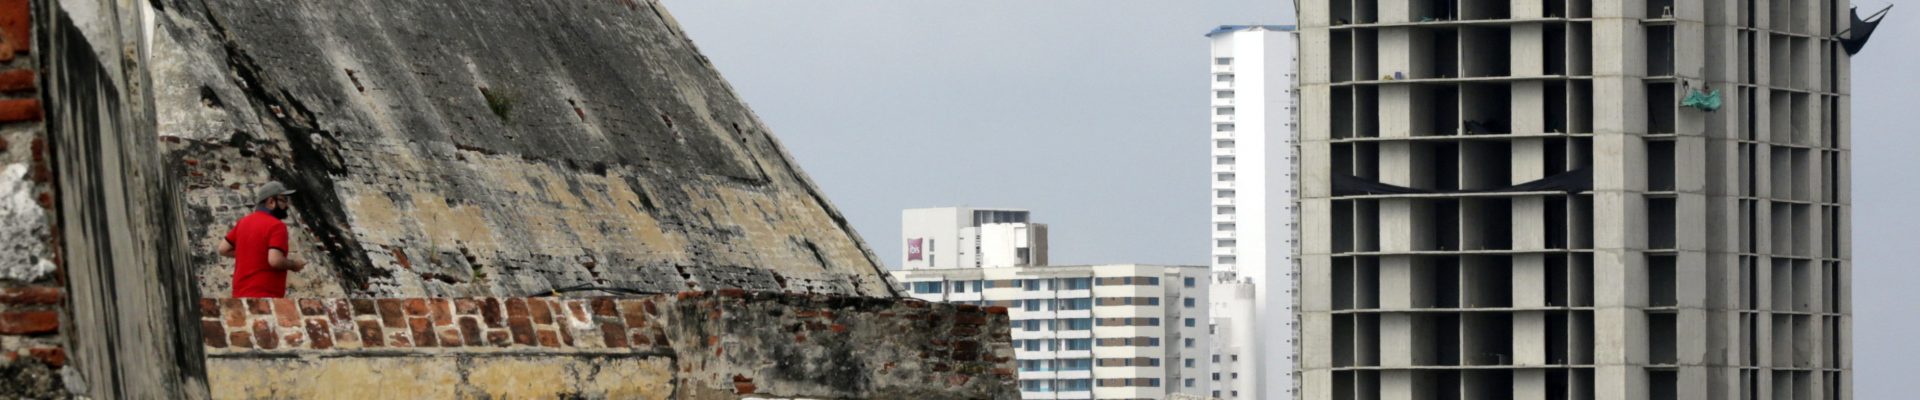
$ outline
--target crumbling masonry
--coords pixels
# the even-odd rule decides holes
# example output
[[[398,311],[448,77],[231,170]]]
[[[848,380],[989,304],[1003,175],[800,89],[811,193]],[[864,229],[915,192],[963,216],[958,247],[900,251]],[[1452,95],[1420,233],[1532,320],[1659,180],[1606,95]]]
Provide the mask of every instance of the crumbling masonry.
[[[614,0],[421,2],[249,0],[66,1],[0,0],[0,353],[0,397],[538,397],[636,398],[839,397],[1005,398],[1015,396],[1005,310],[899,300],[876,258],[655,0]],[[233,221],[251,209],[244,193],[271,179],[299,190],[290,224],[295,254],[314,263],[290,281],[290,300],[227,299],[230,264],[210,251]]]

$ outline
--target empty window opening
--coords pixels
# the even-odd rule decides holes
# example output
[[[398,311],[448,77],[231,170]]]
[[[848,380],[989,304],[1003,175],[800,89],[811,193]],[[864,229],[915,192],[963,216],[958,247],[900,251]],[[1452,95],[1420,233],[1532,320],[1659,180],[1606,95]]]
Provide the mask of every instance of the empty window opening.
[[[1504,26],[1469,26],[1460,28],[1460,68],[1464,77],[1501,77],[1510,75],[1509,66],[1511,62],[1509,51],[1511,40],[1509,28]]]
[[[1511,87],[1506,84],[1476,84],[1464,86],[1461,113],[1458,121],[1449,121],[1450,125],[1458,126],[1460,134],[1476,135],[1512,133]]]
[[[1677,92],[1674,84],[1669,81],[1665,82],[1651,83],[1646,85],[1646,121],[1649,134],[1671,134],[1676,133]]]
[[[1677,229],[1676,222],[1676,199],[1671,197],[1654,197],[1646,199],[1647,245],[1649,249],[1676,249],[1675,237]]]
[[[1660,192],[1675,191],[1676,162],[1675,157],[1675,142],[1668,140],[1655,140],[1647,142],[1647,186],[1649,191]]]
[[[1647,76],[1674,76],[1674,29],[1670,24],[1663,26],[1646,26],[1646,42],[1645,51]]]
[[[1677,279],[1676,262],[1676,257],[1671,255],[1649,255],[1647,259],[1647,269],[1646,275],[1649,307],[1677,307],[1677,296],[1676,283]]]

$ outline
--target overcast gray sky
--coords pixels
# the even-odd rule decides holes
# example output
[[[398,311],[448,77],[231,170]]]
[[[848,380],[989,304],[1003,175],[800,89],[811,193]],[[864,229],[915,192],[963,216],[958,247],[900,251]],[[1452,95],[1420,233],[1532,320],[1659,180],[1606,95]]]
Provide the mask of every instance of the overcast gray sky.
[[[1207,249],[1207,47],[1202,34],[1219,24],[1291,23],[1291,1],[1204,0],[894,1],[668,0],[669,7],[688,32],[888,264],[899,264],[899,212],[906,208],[963,205],[1028,208],[1051,229],[1052,260],[1055,264],[1120,262],[1205,264]],[[1853,64],[1854,273],[1856,398],[1904,398],[1920,392],[1920,381],[1904,361],[1919,360],[1920,296],[1920,258],[1911,254],[1920,244],[1920,120],[1920,7],[1897,8]],[[1860,0],[1863,9],[1879,9],[1887,0]]]

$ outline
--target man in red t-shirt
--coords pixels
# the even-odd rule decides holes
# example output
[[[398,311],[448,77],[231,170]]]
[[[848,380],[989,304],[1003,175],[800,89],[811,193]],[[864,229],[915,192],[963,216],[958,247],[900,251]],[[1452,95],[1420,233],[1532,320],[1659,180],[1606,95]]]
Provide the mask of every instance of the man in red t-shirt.
[[[220,255],[236,259],[232,285],[232,296],[238,298],[268,297],[273,298],[285,297],[287,272],[302,270],[307,262],[293,258],[289,249],[287,227],[283,222],[290,208],[287,195],[294,193],[278,181],[270,181],[256,190],[254,197],[255,211],[241,219],[228,233],[219,248]]]

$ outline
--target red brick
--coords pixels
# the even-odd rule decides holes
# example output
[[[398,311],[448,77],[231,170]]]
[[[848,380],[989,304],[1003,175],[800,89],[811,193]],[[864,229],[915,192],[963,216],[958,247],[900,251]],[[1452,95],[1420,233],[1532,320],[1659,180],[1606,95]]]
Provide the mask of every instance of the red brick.
[[[223,348],[227,347],[227,334],[224,325],[217,321],[209,320],[203,320],[201,324],[201,334],[203,338],[203,344],[208,347],[215,348]]]
[[[327,315],[327,308],[323,300],[317,299],[298,299],[298,307],[302,316],[322,316]]]
[[[389,328],[405,328],[404,309],[404,303],[398,299],[378,299],[376,303],[383,326]]]
[[[460,331],[456,329],[438,330],[438,341],[441,347],[461,347],[465,342]]]
[[[840,324],[831,324],[831,330],[836,333],[842,333],[842,334],[846,333],[850,330],[847,326]]]
[[[626,333],[626,325],[616,322],[602,323],[600,326],[606,346],[614,348],[624,348],[629,347],[628,339]]]
[[[611,298],[601,297],[591,299],[593,315],[600,316],[614,317],[618,316],[615,301]]]
[[[558,330],[563,344],[570,347],[575,345],[574,339],[569,329],[562,328]]]
[[[214,299],[203,298],[198,300],[198,307],[200,314],[203,318],[212,318],[219,319],[221,312],[218,301]]]
[[[508,332],[499,330],[494,330],[486,333],[487,342],[498,347],[506,347],[512,344],[511,336]]]
[[[278,307],[281,303],[276,300],[276,306],[274,312],[275,317],[280,327],[294,327],[300,325],[300,311],[290,302],[283,304],[287,307]]]
[[[413,343],[404,332],[397,331],[389,333],[386,339],[388,346],[398,348],[413,347]]]
[[[513,317],[508,319],[508,326],[513,337],[513,341],[517,344],[528,346],[533,346],[535,342],[534,332],[529,319],[525,317]]]
[[[334,344],[330,332],[330,324],[323,318],[310,318],[305,321],[305,332],[312,342],[312,348],[323,350],[331,348]]]
[[[458,315],[473,315],[479,312],[479,303],[475,299],[457,299],[453,300],[455,311]]]
[[[735,374],[732,378],[733,383],[753,382],[752,379],[740,374]]]
[[[735,383],[736,389],[736,394],[752,394],[756,393],[757,388],[753,383],[749,382],[739,382]]]
[[[247,321],[246,308],[241,299],[235,299],[229,298],[220,300],[222,313],[224,314],[224,322],[228,327],[237,328],[244,328],[248,326]]]
[[[67,359],[66,352],[61,348],[54,347],[50,348],[33,348],[28,350],[30,356],[41,361],[49,366],[53,368],[59,368],[64,366]]]
[[[532,321],[537,324],[551,324],[555,322],[552,313],[552,302],[545,299],[529,299],[528,305],[531,313]]]
[[[464,343],[471,345],[480,345],[484,343],[481,340],[482,330],[479,322],[476,318],[470,317],[462,317],[459,321],[459,329]]]
[[[985,308],[986,312],[990,314],[1001,314],[1003,315],[1008,313],[1008,308],[1004,306],[989,306]]]
[[[271,326],[264,320],[255,320],[252,327],[253,339],[257,347],[270,350],[278,347],[278,336]]]
[[[451,302],[446,299],[432,299],[431,304],[432,310],[431,314],[434,326],[442,327],[451,326],[453,322],[453,315]]]
[[[297,330],[296,331],[285,333],[281,339],[284,346],[290,349],[296,349],[301,347],[304,343],[303,339],[304,335],[303,332]]]
[[[544,347],[555,348],[560,347],[560,342],[559,335],[554,330],[541,330],[537,332],[537,340],[540,346]]]
[[[630,335],[629,345],[632,347],[649,347],[653,345],[651,337],[644,332],[636,331]]]
[[[484,321],[489,328],[504,328],[504,318],[501,314],[501,306],[499,301],[494,298],[487,298],[481,304],[480,310]]]
[[[430,319],[423,317],[409,318],[409,325],[411,334],[415,344],[420,347],[438,347],[437,336],[433,331]]]
[[[32,17],[29,5],[31,0],[0,0],[0,39],[14,51],[21,53],[29,52],[31,48],[31,35]]]
[[[620,312],[626,325],[633,328],[645,327],[646,316],[643,306],[637,302],[629,301],[622,301]]]
[[[514,318],[524,318],[529,317],[529,312],[527,303],[525,299],[517,298],[512,298],[507,300],[506,305],[506,314],[509,319]]]
[[[0,72],[0,92],[13,92],[34,89],[37,72],[31,69],[23,68]]]
[[[17,335],[49,334],[58,332],[59,326],[59,318],[57,313],[53,311],[23,311],[21,312],[12,312],[0,313],[0,334]]]
[[[374,321],[355,321],[359,328],[363,347],[384,347],[384,335],[381,323]]]
[[[19,305],[56,305],[60,303],[63,296],[60,288],[47,286],[25,286],[16,288],[0,289],[0,304]],[[204,315],[207,302],[203,299],[202,310]]]
[[[567,307],[572,315],[572,319],[582,321],[588,320],[588,316],[582,303],[579,300],[567,301]]]
[[[0,100],[0,122],[39,121],[42,116],[42,110],[38,99],[27,98],[29,99],[12,99]]]
[[[644,307],[647,314],[656,316],[660,314],[659,313],[655,305],[653,300],[649,299],[642,302]]]
[[[430,308],[426,299],[407,299],[402,302],[407,316],[426,316],[430,314]]]
[[[351,305],[353,314],[357,316],[377,316],[377,303],[372,299],[350,299],[349,304]]]
[[[717,294],[724,297],[739,298],[743,298],[747,296],[747,292],[743,289],[737,288],[722,288],[717,291]]]
[[[353,309],[348,300],[344,299],[335,299],[331,308],[333,320],[337,323],[345,323],[352,320],[353,316]]]
[[[272,304],[270,299],[256,298],[251,298],[249,299],[245,299],[250,314],[257,315],[268,315],[272,314]]]
[[[249,349],[253,347],[250,332],[244,331],[236,331],[228,334],[228,342],[232,348]]]

